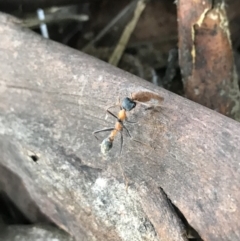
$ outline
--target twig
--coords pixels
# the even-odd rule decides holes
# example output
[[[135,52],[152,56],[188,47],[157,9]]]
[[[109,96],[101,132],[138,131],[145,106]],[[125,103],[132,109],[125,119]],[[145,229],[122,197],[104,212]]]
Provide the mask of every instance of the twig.
[[[39,26],[39,25],[43,23],[47,24],[54,23],[61,21],[65,21],[70,20],[83,22],[81,21],[88,21],[88,16],[84,14],[76,15],[78,14],[67,14],[62,16],[56,15],[52,15],[46,16],[45,20],[40,20],[36,18],[30,18],[26,20],[23,21],[22,26],[30,28],[34,28]]]
[[[109,63],[116,66],[118,65],[119,61],[120,60],[128,42],[133,31],[134,30],[137,23],[141,14],[145,8],[146,6],[146,1],[144,0],[139,0],[136,7],[133,18],[132,19],[127,25],[125,28],[123,33],[114,51],[109,60]]]
[[[98,41],[108,32],[114,27],[116,23],[120,21],[123,17],[132,12],[137,3],[137,0],[133,1],[124,8],[109,24],[103,29],[102,30],[97,36],[84,47],[82,51],[85,52],[86,52]]]

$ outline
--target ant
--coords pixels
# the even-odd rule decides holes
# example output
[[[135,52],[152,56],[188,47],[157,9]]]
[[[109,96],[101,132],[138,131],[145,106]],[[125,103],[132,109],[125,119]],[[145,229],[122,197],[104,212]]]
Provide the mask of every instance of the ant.
[[[115,123],[115,127],[111,128],[107,128],[99,130],[93,132],[94,136],[98,139],[96,135],[94,135],[101,132],[110,131],[111,131],[110,135],[102,141],[101,146],[101,151],[104,155],[108,153],[112,147],[113,146],[113,142],[118,132],[119,133],[121,134],[120,155],[121,155],[123,143],[123,136],[122,132],[124,128],[127,132],[128,135],[131,139],[131,136],[128,130],[123,123],[125,121],[131,123],[135,123],[137,122],[133,122],[127,121],[127,111],[131,111],[132,110],[136,107],[137,103],[148,106],[148,109],[151,108],[148,104],[144,103],[149,101],[152,99],[157,100],[160,104],[164,99],[164,98],[154,93],[146,91],[141,91],[139,92],[133,93],[131,94],[131,98],[127,97],[124,98],[121,104],[121,106],[119,102],[118,105],[120,105],[120,109],[118,116],[117,116],[108,110],[113,106],[108,107],[107,110],[108,113],[117,119],[117,122]],[[141,143],[140,141],[134,140],[136,141]]]

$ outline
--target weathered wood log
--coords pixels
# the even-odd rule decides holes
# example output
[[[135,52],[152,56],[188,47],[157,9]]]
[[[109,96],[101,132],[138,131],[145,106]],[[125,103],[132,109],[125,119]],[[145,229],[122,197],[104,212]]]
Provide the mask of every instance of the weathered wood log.
[[[11,17],[0,14],[0,72],[0,187],[32,222],[50,221],[80,240],[187,240],[186,233],[188,223],[205,241],[240,240],[240,167],[239,163],[240,147],[240,123],[183,98],[173,94],[87,55],[42,38],[30,31],[19,27]],[[127,125],[133,137],[152,146],[151,148],[124,137],[123,154],[119,157],[119,141],[115,140],[113,149],[107,157],[101,155],[98,141],[92,135],[92,131],[114,125],[115,119],[106,118],[105,108],[115,102],[118,95],[122,98],[137,90],[149,90],[159,94],[165,98],[161,109],[145,110],[140,104],[128,115],[130,120],[138,120],[136,125]],[[127,194],[119,163],[121,163],[129,183]]]
[[[238,84],[238,79],[235,68],[229,29],[224,0],[211,1],[199,0],[195,1],[189,0],[180,0],[178,3],[179,46],[181,71],[183,75],[183,80],[185,92],[187,98],[235,119],[240,121],[240,107],[239,103],[240,95]]]

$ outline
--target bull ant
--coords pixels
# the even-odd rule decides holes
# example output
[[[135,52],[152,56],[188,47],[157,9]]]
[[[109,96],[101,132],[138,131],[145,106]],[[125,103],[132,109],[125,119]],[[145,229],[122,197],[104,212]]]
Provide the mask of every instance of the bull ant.
[[[108,107],[107,112],[118,120],[115,124],[115,127],[102,129],[100,130],[94,131],[93,133],[97,139],[98,139],[96,135],[98,133],[107,131],[111,131],[110,135],[102,141],[101,146],[101,152],[105,155],[110,151],[113,145],[113,142],[118,132],[121,136],[120,151],[120,155],[122,151],[123,141],[123,136],[122,132],[124,128],[127,132],[128,135],[131,139],[131,136],[128,130],[124,125],[124,121],[128,122],[127,119],[127,111],[130,111],[134,109],[138,103],[149,107],[149,105],[145,103],[153,99],[158,101],[160,104],[164,99],[164,98],[154,93],[146,91],[142,91],[134,93],[131,94],[131,98],[127,97],[124,98],[121,104],[117,104],[120,105],[120,110],[117,116],[108,110],[113,106]],[[129,122],[131,123],[136,123],[134,122]],[[138,141],[136,141],[140,143],[142,142]]]

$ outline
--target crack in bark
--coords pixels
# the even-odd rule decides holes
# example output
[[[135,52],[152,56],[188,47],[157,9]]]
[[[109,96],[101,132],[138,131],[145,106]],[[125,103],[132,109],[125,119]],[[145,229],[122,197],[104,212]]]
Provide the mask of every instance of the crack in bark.
[[[162,187],[158,187],[161,192],[165,195],[166,199],[171,207],[173,208],[176,214],[180,220],[181,220],[185,227],[187,235],[188,240],[191,241],[204,241],[199,234],[188,222],[186,218],[177,206],[173,204],[173,203],[166,193]]]

